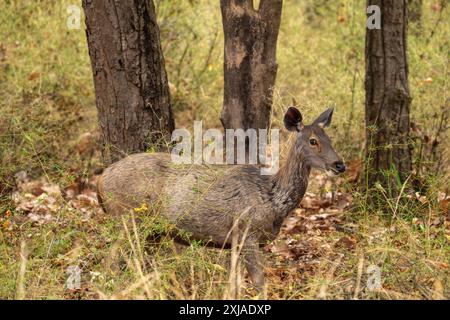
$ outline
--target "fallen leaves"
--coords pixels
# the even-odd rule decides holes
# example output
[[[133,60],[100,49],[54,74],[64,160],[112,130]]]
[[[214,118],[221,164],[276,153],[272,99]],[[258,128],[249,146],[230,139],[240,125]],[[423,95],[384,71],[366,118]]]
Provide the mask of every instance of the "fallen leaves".
[[[322,200],[317,198],[314,193],[309,193],[307,192],[303,198],[300,204],[300,208],[301,207],[308,210],[319,210],[322,206],[326,207],[327,206]]]
[[[99,151],[97,147],[99,144],[100,135],[98,131],[94,131],[92,132],[86,132],[80,135],[77,140],[76,149],[82,158],[86,158],[93,157],[94,154],[97,154],[96,159],[99,155],[98,156]]]
[[[436,279],[433,284],[433,289],[432,298],[435,300],[445,300],[444,289],[444,287],[442,283],[439,279]]]
[[[433,78],[432,77],[428,77],[422,81],[425,83],[432,83],[433,82]]]
[[[5,230],[12,230],[10,229],[11,227],[11,220],[7,219],[3,222],[2,227]]]
[[[438,1],[434,2],[431,6],[431,9],[436,12],[440,12],[442,10],[442,6],[440,2]]]
[[[15,222],[23,223],[30,222],[40,225],[54,220],[60,210],[77,211],[83,214],[83,220],[88,219],[94,214],[101,211],[98,205],[97,196],[95,189],[96,176],[86,181],[79,181],[74,183],[63,190],[56,184],[47,181],[43,178],[32,180],[29,178],[26,172],[22,171],[16,174],[16,179],[17,191],[13,192],[12,199],[15,205],[15,212],[17,213],[13,218],[9,210],[10,217],[2,217],[3,229],[12,230]]]
[[[347,249],[353,250],[357,244],[356,237],[352,235],[343,237],[339,240],[334,240],[326,236],[337,230],[347,232],[345,217],[345,211],[353,203],[353,198],[350,194],[332,191],[335,187],[326,175],[319,174],[313,177],[314,183],[319,186],[317,192],[307,192],[302,200],[299,207],[286,217],[277,240],[266,246],[265,250],[273,254],[276,267],[270,267],[268,272],[274,281],[283,282],[302,278],[306,276],[315,274],[322,260],[335,256],[335,246],[343,246]]]
[[[59,210],[59,204],[58,200],[61,199],[61,192],[59,186],[46,182],[42,179],[31,181],[30,180],[25,172],[19,172],[16,176],[16,183],[19,190],[12,194],[12,198],[16,206],[15,210],[19,213],[27,215],[29,221],[41,224],[52,220],[52,216]]]
[[[447,218],[450,222],[450,195],[448,195],[442,192],[439,192],[438,196],[439,208],[442,213],[447,216]]]
[[[309,277],[313,278],[327,274],[331,280],[338,264],[334,262],[343,254],[342,264],[349,264],[355,256],[367,246],[380,244],[399,230],[399,225],[372,227],[368,230],[360,229],[355,221],[351,222],[346,213],[354,202],[353,196],[349,193],[335,191],[339,183],[337,179],[332,180],[324,175],[319,174],[312,177],[313,182],[318,188],[311,187],[304,197],[299,207],[286,218],[277,239],[264,248],[271,260],[266,269],[272,284],[278,283],[281,291],[283,286],[300,284]],[[66,187],[61,187],[44,179],[30,179],[26,172],[19,172],[16,176],[17,189],[13,195],[15,207],[0,214],[0,226],[2,230],[12,230],[21,223],[30,222],[35,226],[57,221],[66,215],[58,215],[61,210],[69,210],[70,216],[77,215],[82,217],[76,222],[82,224],[85,230],[89,230],[84,221],[92,220],[93,215],[101,212],[95,189],[97,176],[87,179],[78,179]],[[405,222],[422,228],[425,223],[442,231],[442,224],[448,225],[447,216],[442,217],[441,212],[448,215],[450,197],[445,193],[439,193],[437,200],[429,198],[422,194],[411,193],[413,201],[429,204],[438,204],[430,220],[414,218]],[[63,255],[58,255],[53,262],[58,265],[66,266],[86,255],[81,245],[75,243],[71,249]],[[396,274],[408,276],[414,266],[410,259],[400,257],[393,263]],[[360,290],[351,277],[346,279],[338,285],[345,289],[345,293],[349,296]],[[427,285],[430,295],[437,299],[443,296],[442,283],[438,280]],[[353,166],[354,173],[350,172],[345,181],[358,181],[361,168],[359,161],[348,166]],[[336,288],[329,280],[326,286],[320,286],[319,297],[329,297]],[[440,261],[429,261],[429,267],[433,266],[433,270],[448,270],[448,265]],[[391,242],[396,248],[403,248],[408,242],[401,238]],[[138,213],[149,209],[143,204],[133,210]],[[103,239],[100,246],[112,240]],[[365,288],[363,282],[361,291]]]
[[[360,178],[363,166],[361,159],[355,159],[347,163],[347,168],[345,174],[346,180],[351,183],[358,183]]]
[[[316,194],[309,192],[307,192],[301,202],[300,205],[301,208],[311,211],[324,211],[326,208],[328,212],[341,213],[347,208],[349,207],[353,200],[352,195],[348,193],[334,192],[326,192],[322,198]]]
[[[340,238],[336,244],[338,246],[340,246],[350,250],[354,250],[356,246],[357,242],[356,238],[352,236],[345,236],[341,238]]]
[[[33,72],[29,75],[28,80],[31,81],[32,81],[40,77],[41,75],[41,73],[39,72],[35,72],[37,71]]]

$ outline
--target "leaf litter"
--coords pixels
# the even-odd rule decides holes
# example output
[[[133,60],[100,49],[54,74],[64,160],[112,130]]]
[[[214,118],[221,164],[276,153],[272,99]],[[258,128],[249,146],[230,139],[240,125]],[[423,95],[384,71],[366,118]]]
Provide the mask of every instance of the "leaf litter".
[[[336,249],[355,252],[358,244],[357,229],[351,222],[346,221],[346,214],[351,208],[353,201],[353,196],[349,193],[334,191],[343,181],[341,177],[335,181],[323,174],[317,174],[311,177],[312,190],[306,193],[298,208],[289,214],[283,224],[279,235],[276,240],[264,246],[264,251],[270,255],[269,262],[266,271],[272,282],[283,282],[289,280],[301,281],[305,277],[317,273],[321,261],[325,259],[335,259],[339,257]],[[103,212],[98,203],[96,189],[97,174],[90,178],[78,179],[70,185],[62,187],[43,178],[31,180],[25,171],[16,173],[16,191],[11,195],[15,208],[7,211],[0,215],[0,228],[11,231],[25,223],[30,223],[37,226],[56,221],[60,210],[67,210],[76,214],[81,214],[81,221],[88,221],[102,216]],[[444,221],[448,230],[449,218],[449,204],[450,196],[440,192],[438,201],[444,217],[433,222],[436,226]],[[359,162],[355,162],[345,182],[356,183],[360,174],[361,167]],[[342,236],[337,239],[329,236],[336,236],[336,231],[341,232]],[[425,201],[422,195],[415,195],[418,201]],[[375,235],[369,237],[370,242],[374,240]]]

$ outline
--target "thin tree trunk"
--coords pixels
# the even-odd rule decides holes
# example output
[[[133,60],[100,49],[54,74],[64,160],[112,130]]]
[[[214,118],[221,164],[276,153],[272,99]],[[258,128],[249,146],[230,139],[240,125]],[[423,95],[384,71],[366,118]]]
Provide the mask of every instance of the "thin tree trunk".
[[[119,159],[126,154],[144,151],[150,147],[161,145],[167,139],[174,128],[174,123],[171,106],[168,83],[160,41],[159,29],[156,20],[155,8],[152,0],[122,0],[118,1],[110,0],[82,0],[83,6],[86,17],[86,32],[93,73],[97,107],[103,142],[103,154],[105,162],[111,162]]]
[[[282,7],[282,0],[261,0],[258,8],[253,8],[253,0],[221,0],[221,8],[225,41],[224,52],[225,59],[224,64],[224,99],[221,120],[225,129],[237,129],[241,128],[245,130],[249,128],[260,129],[268,128],[271,114],[273,89],[277,73],[276,50]]]
[[[366,135],[367,181],[369,188],[378,181],[386,190],[392,190],[393,194],[397,194],[399,185],[405,181],[411,172],[412,167],[411,152],[409,141],[410,115],[410,104],[411,100],[408,82],[407,41],[407,0],[369,0],[367,5],[378,5],[381,10],[381,29],[366,29],[366,77],[365,81],[366,99],[365,105],[366,115]]]

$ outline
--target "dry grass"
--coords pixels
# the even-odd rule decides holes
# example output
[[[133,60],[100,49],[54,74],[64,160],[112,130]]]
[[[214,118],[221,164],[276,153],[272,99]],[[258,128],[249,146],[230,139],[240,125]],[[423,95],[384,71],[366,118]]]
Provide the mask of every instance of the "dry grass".
[[[88,206],[88,213],[76,208],[65,198],[57,198],[58,209],[47,224],[31,223],[17,208],[10,195],[16,188],[14,174],[25,169],[34,180],[41,176],[64,189],[92,176],[95,168],[101,165],[95,145],[97,122],[90,64],[83,30],[68,30],[66,26],[66,8],[70,1],[22,1],[1,1],[0,51],[0,298],[51,299],[81,298],[128,299],[219,299],[231,297],[249,299],[258,298],[238,263],[238,248],[230,252],[207,248],[196,242],[186,248],[178,248],[169,238],[149,245],[148,236],[163,227],[152,218],[139,215],[140,224],[109,217],[99,212],[97,205]],[[439,299],[450,298],[448,202],[439,201],[448,191],[448,114],[448,94],[449,8],[439,12],[435,0],[426,0],[424,4],[424,27],[410,35],[408,51],[415,141],[415,168],[424,184],[417,197],[409,200],[405,191],[402,197],[391,199],[380,194],[383,209],[368,204],[365,197],[348,181],[313,184],[310,189],[321,200],[330,189],[353,195],[353,205],[338,214],[338,228],[324,226],[335,217],[320,218],[316,215],[333,213],[333,207],[297,210],[291,217],[300,231],[291,233],[285,228],[279,238],[266,249],[267,297],[271,299]],[[274,100],[273,127],[281,127],[281,115],[294,97],[308,122],[328,105],[334,105],[336,110],[330,134],[337,150],[348,160],[361,158],[364,139],[364,1],[285,1],[278,50],[279,69]],[[178,127],[192,127],[193,120],[203,120],[205,127],[220,127],[219,115],[222,102],[223,39],[219,6],[212,0],[156,1],[164,49]],[[83,269],[81,290],[72,291],[65,288],[67,266],[79,265]],[[374,267],[380,267],[381,288],[370,289]],[[231,262],[231,273],[225,267]]]

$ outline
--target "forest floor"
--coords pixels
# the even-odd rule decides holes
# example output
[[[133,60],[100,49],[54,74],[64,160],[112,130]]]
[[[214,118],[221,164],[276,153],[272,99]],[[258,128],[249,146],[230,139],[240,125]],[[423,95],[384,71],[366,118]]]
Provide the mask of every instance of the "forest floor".
[[[279,67],[273,107],[272,127],[282,128],[282,114],[295,97],[307,123],[330,105],[336,106],[332,125],[328,130],[335,149],[346,159],[349,169],[343,177],[332,179],[313,171],[308,192],[299,208],[288,217],[278,239],[264,247],[266,260],[267,298],[275,299],[450,299],[449,141],[448,137],[449,101],[448,95],[450,11],[441,1],[423,0],[423,24],[410,26],[408,49],[412,128],[411,137],[414,144],[414,188],[392,198],[381,192],[379,201],[384,206],[371,206],[367,201],[370,191],[361,191],[358,184],[363,173],[364,127],[364,59],[365,1],[285,0],[277,52]],[[238,273],[240,288],[236,294],[230,286],[230,274],[226,269],[231,252],[202,247],[198,242],[181,250],[169,238],[155,245],[145,241],[157,227],[141,208],[136,208],[134,215],[139,224],[106,215],[98,206],[95,187],[96,172],[102,167],[99,151],[97,119],[91,69],[82,19],[80,29],[67,29],[67,7],[72,1],[2,1],[0,5],[0,145],[0,298],[56,299],[77,298],[177,299],[186,298],[210,299],[234,297],[251,299],[256,297],[245,273]],[[194,120],[202,120],[205,128],[221,128],[219,117],[223,91],[223,39],[219,6],[215,0],[183,1],[155,0],[177,126],[191,128]],[[76,267],[81,271],[80,288],[69,289]],[[282,157],[287,149],[287,134],[282,131]]]
[[[230,255],[228,251],[207,248],[195,243],[181,250],[170,238],[151,245],[146,238],[155,228],[145,209],[135,208],[134,215],[140,223],[132,224],[120,218],[107,216],[98,205],[95,189],[96,176],[75,182],[63,188],[44,179],[30,180],[24,171],[16,175],[18,189],[13,194],[14,214],[7,210],[0,218],[2,259],[5,263],[2,268],[2,295],[35,299],[52,298],[122,298],[217,299],[230,297],[229,274],[226,269]],[[375,214],[364,214],[355,205],[355,194],[336,191],[343,182],[356,182],[361,168],[360,162],[352,162],[346,177],[334,180],[321,173],[314,173],[308,192],[297,209],[288,216],[277,239],[263,248],[267,261],[265,270],[268,280],[268,299],[369,299],[440,299],[449,298],[447,290],[449,278],[448,243],[450,236],[449,196],[441,193],[435,209],[426,197],[417,195],[410,200],[422,208],[428,208],[426,217],[406,219],[401,217],[387,219]],[[251,298],[256,296],[243,272],[238,293],[232,293],[234,298]],[[70,288],[70,268],[80,268],[80,282],[78,287]]]

